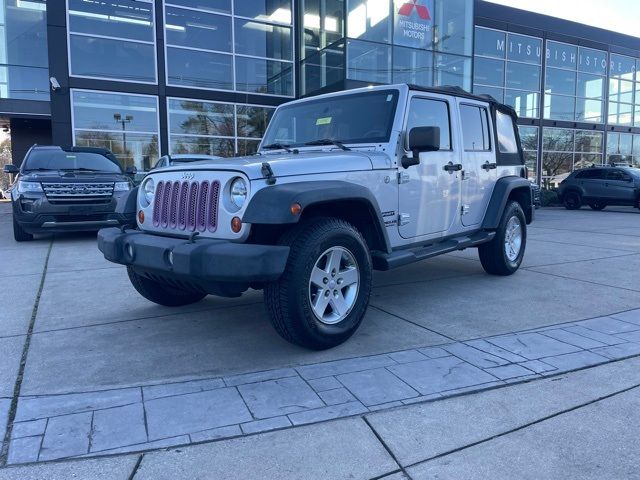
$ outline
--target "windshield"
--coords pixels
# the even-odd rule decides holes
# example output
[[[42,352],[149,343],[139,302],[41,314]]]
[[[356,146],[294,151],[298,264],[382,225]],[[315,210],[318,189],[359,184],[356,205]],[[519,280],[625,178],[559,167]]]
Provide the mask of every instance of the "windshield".
[[[343,144],[388,142],[390,136],[399,93],[397,90],[381,90],[348,95],[339,95],[332,98],[325,98],[281,107],[275,114],[269,125],[261,145],[262,149],[304,146],[310,143],[330,140],[339,142]]]
[[[29,154],[24,167],[24,171],[40,170],[68,170],[93,171],[113,173],[122,173],[121,167],[116,163],[104,156],[96,153],[82,152],[68,152],[57,150],[34,150]]]

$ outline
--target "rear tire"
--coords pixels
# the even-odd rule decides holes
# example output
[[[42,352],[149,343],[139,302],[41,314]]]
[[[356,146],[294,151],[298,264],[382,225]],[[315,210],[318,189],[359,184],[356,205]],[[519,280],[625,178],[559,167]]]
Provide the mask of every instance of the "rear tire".
[[[564,205],[566,209],[571,210],[576,210],[582,208],[582,199],[579,193],[575,192],[569,192],[564,195]]]
[[[30,241],[34,238],[32,234],[26,232],[20,225],[13,217],[13,230],[14,238],[16,242],[21,242]]]
[[[482,265],[486,272],[493,275],[508,276],[516,272],[521,265],[526,247],[527,233],[526,219],[523,211],[519,203],[512,201],[507,204],[495,236],[493,240],[478,247],[479,257]]]
[[[600,211],[604,210],[607,206],[607,205],[602,203],[594,202],[595,203],[590,203],[589,205],[591,209],[596,211]]]
[[[130,280],[135,289],[145,298],[150,301],[157,304],[170,307],[177,307],[192,304],[202,300],[208,295],[205,293],[179,289],[163,284],[147,278],[139,274],[131,267],[127,267],[127,272]]]
[[[290,246],[290,252],[285,271],[278,281],[267,284],[264,290],[265,303],[271,322],[278,334],[291,343],[313,350],[322,350],[334,347],[344,342],[353,335],[362,322],[368,306],[372,282],[372,263],[369,250],[360,232],[352,225],[342,220],[333,218],[315,218],[299,225],[284,235],[279,243]]]

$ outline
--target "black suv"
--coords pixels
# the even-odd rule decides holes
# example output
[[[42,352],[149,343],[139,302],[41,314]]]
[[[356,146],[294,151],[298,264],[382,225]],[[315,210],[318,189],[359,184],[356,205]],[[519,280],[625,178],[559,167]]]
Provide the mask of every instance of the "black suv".
[[[602,210],[609,205],[626,206],[634,206],[640,209],[640,169],[627,166],[600,166],[576,170],[560,183],[558,192],[560,199],[568,210],[579,209],[582,205],[587,204],[594,210]]]
[[[136,172],[134,168],[124,171],[113,154],[108,150],[93,148],[74,147],[65,149],[55,146],[34,146],[28,152],[20,168],[10,164],[4,167],[4,172],[17,175],[11,190],[14,238],[19,242],[31,240],[34,233],[42,233],[66,231],[88,231],[97,230],[105,226],[115,226],[133,222],[129,218],[114,212],[118,199],[132,188],[130,175]]]

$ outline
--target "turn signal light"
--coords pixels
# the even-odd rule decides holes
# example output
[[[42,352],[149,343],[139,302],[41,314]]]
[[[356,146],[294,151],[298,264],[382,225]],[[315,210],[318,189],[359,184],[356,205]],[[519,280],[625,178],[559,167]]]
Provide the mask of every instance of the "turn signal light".
[[[239,233],[242,227],[242,222],[240,218],[238,217],[233,217],[232,221],[231,222],[231,228],[234,233]]]
[[[138,220],[140,224],[144,223],[145,215],[143,210],[140,210],[138,213]]]
[[[300,215],[302,208],[300,204],[298,203],[293,203],[290,208],[291,213],[295,216]]]

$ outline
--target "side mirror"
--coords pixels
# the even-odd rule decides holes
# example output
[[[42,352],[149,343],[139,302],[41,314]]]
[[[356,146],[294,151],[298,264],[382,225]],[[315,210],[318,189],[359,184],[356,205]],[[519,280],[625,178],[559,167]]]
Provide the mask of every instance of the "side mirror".
[[[403,157],[402,164],[404,168],[419,164],[419,154],[422,152],[431,152],[440,150],[440,127],[430,126],[428,127],[413,127],[409,133],[409,148],[412,152],[414,158]]]
[[[4,173],[14,175],[19,173],[19,169],[15,165],[9,164],[4,166],[3,171]]]
[[[128,175],[135,175],[137,172],[137,168],[134,166],[129,166],[125,169],[125,173]]]

